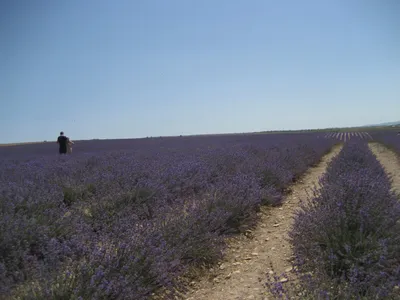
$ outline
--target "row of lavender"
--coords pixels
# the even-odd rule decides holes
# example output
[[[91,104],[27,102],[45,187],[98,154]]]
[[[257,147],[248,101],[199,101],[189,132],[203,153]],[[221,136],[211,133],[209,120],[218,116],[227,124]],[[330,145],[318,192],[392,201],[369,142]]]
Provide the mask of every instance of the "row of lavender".
[[[124,147],[125,151],[110,151],[110,141],[98,154],[84,153],[62,158],[46,154],[34,159],[35,149],[41,154],[38,148],[27,148],[25,156],[21,147],[19,156],[11,155],[0,162],[0,294],[27,299],[49,299],[63,297],[70,299],[145,299],[159,287],[177,287],[176,278],[193,266],[213,263],[221,257],[224,246],[224,236],[242,231],[256,222],[256,212],[261,204],[278,204],[286,186],[310,166],[316,163],[334,144],[334,140],[318,140],[314,134],[298,135],[269,135],[160,139],[158,144],[153,141],[132,142],[124,141],[122,147],[115,141],[115,149]],[[102,142],[92,142],[99,149]]]
[[[287,294],[297,300],[299,291],[303,298],[318,299],[398,299],[400,283],[400,209],[399,196],[391,192],[391,181],[377,159],[369,149],[366,142],[360,141],[346,144],[339,155],[331,161],[326,173],[320,180],[321,188],[314,190],[314,196],[302,205],[301,209],[296,216],[294,225],[290,235],[296,259],[294,263],[301,285],[284,290],[280,283],[269,285],[277,295]]]
[[[400,154],[400,134],[396,132],[392,131],[386,131],[388,132],[382,131],[384,132],[377,132],[373,134],[372,134],[374,141],[381,143],[387,146],[396,152]]]

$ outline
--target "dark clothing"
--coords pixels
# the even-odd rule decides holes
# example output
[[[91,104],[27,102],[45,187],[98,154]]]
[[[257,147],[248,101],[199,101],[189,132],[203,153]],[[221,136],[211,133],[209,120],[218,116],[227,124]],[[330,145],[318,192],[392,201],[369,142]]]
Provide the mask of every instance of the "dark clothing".
[[[59,136],[57,140],[57,142],[59,145],[59,153],[62,154],[66,154],[67,152],[67,148],[68,138],[64,136]]]

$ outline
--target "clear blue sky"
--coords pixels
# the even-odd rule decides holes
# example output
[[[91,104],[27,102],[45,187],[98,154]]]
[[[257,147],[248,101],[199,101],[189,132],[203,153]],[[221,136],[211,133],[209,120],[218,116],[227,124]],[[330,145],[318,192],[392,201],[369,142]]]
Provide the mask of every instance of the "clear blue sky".
[[[347,126],[400,120],[400,0],[394,0],[173,0],[2,0],[0,6],[0,143],[55,139],[61,129],[73,139],[142,137],[149,136],[252,131]]]

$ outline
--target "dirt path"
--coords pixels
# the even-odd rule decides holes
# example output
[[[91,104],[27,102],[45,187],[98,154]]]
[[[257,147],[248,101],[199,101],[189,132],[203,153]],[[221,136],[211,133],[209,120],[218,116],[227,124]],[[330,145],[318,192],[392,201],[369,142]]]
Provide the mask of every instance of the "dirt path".
[[[371,150],[375,155],[378,159],[388,174],[392,177],[393,183],[393,189],[399,193],[400,193],[400,159],[393,151],[382,145],[377,143],[370,143],[369,146]]]
[[[264,285],[266,281],[266,273],[271,271],[270,266],[272,262],[276,275],[285,272],[290,272],[290,261],[292,257],[290,245],[285,239],[292,223],[292,216],[299,204],[299,200],[307,198],[307,192],[324,172],[329,161],[340,152],[341,146],[335,146],[321,161],[316,167],[309,169],[299,181],[291,187],[292,193],[286,197],[284,203],[281,207],[267,208],[262,208],[261,219],[256,229],[247,237],[242,235],[231,240],[224,260],[221,264],[210,271],[206,277],[197,282],[192,282],[189,292],[182,298],[188,300],[205,300],[268,299]]]

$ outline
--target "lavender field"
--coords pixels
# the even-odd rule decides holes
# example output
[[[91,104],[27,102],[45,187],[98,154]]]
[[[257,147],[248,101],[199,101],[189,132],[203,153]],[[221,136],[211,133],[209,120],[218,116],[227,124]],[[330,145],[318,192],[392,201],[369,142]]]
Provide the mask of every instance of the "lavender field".
[[[190,278],[193,270],[199,267],[212,266],[221,259],[226,249],[226,238],[253,228],[259,219],[258,212],[262,205],[277,206],[290,191],[290,185],[302,174],[314,165],[338,143],[344,143],[344,148],[329,165],[326,173],[320,180],[321,189],[316,189],[309,202],[302,205],[290,235],[296,259],[294,265],[300,279],[302,296],[312,299],[351,299],[393,299],[400,282],[400,250],[397,236],[400,211],[397,195],[390,191],[391,181],[373,154],[368,149],[367,142],[373,139],[400,153],[400,139],[393,133],[326,135],[320,133],[153,138],[134,140],[78,141],[72,155],[59,157],[56,143],[48,143],[0,147],[0,299],[148,299],[162,288],[173,298],[175,290],[185,290],[185,279]],[[269,288],[275,296],[296,299],[300,286],[289,288],[270,280]]]
[[[166,138],[135,140],[77,142],[72,156],[58,157],[55,143],[38,144],[0,148],[0,202],[0,294],[7,299],[146,299],[160,287],[172,289],[180,283],[176,279],[193,267],[215,263],[223,254],[225,237],[245,230],[255,224],[260,205],[278,205],[289,184],[327,153],[338,140],[317,138],[316,134],[252,135]]]

